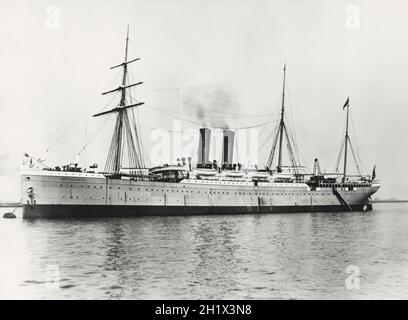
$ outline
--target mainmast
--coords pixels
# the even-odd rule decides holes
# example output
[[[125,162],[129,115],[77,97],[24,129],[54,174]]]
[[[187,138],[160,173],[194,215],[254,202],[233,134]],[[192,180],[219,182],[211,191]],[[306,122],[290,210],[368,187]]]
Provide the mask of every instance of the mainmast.
[[[345,183],[346,179],[347,160],[347,151],[349,140],[348,130],[349,120],[349,98],[348,98],[343,108],[344,110],[344,107],[347,107],[346,125],[345,140],[345,145],[344,160],[344,164],[343,179],[343,183]]]
[[[144,104],[143,102],[131,103],[131,100],[127,106],[127,96],[129,96],[127,89],[134,86],[142,84],[144,82],[139,82],[131,84],[127,84],[128,64],[140,60],[140,58],[138,58],[128,61],[129,26],[127,26],[127,32],[124,61],[121,63],[110,68],[111,69],[119,67],[123,67],[122,84],[115,89],[102,93],[102,95],[120,91],[121,95],[119,105],[110,110],[93,115],[94,117],[112,113],[116,113],[116,122],[112,139],[105,167],[105,172],[117,175],[120,173],[124,146],[124,142],[126,139],[128,153],[129,167],[134,169],[143,167],[143,159],[140,153],[141,148],[140,147],[136,124],[134,124],[134,131],[135,139],[134,139],[128,113],[128,108],[136,107]]]
[[[278,162],[277,167],[277,172],[282,172],[283,139],[284,134],[287,141],[287,147],[289,155],[290,160],[293,168],[297,171],[297,166],[290,140],[290,136],[285,123],[285,101],[286,79],[286,62],[283,70],[284,72],[283,77],[283,81],[282,100],[281,105],[280,120],[278,129],[274,138],[270,154],[267,163],[267,167],[271,168],[273,163],[276,147],[278,143],[279,138]]]
[[[282,172],[282,146],[283,138],[284,122],[284,118],[285,104],[284,106],[285,98],[285,92],[286,72],[286,62],[284,66],[283,86],[282,96],[281,111],[279,134],[280,138],[279,137],[278,163],[277,170],[278,172]]]

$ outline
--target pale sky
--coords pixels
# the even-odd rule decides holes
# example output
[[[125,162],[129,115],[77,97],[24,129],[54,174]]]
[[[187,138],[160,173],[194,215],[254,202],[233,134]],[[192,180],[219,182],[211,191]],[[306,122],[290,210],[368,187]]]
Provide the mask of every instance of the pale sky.
[[[0,99],[0,200],[16,200],[20,199],[19,172],[23,151],[41,158],[48,148],[47,162],[52,166],[71,162],[84,145],[86,138],[92,138],[85,152],[81,153],[80,164],[98,162],[103,168],[114,120],[110,118],[98,132],[105,119],[90,117],[103,109],[112,97],[100,96],[101,92],[114,88],[119,84],[118,69],[108,69],[122,61],[126,26],[130,24],[129,58],[141,57],[140,61],[131,66],[131,75],[135,81],[145,81],[137,91],[139,100],[146,102],[146,106],[139,108],[140,123],[147,155],[152,145],[152,128],[174,131],[176,119],[182,122],[182,130],[199,127],[182,119],[194,120],[195,108],[178,100],[192,101],[210,109],[245,115],[237,121],[234,117],[206,118],[208,126],[227,122],[229,126],[244,127],[258,124],[268,120],[264,115],[278,113],[281,96],[283,63],[288,63],[288,116],[293,115],[298,146],[305,165],[311,170],[314,158],[318,156],[322,168],[333,171],[343,132],[345,115],[342,106],[349,95],[353,122],[351,137],[357,144],[365,173],[370,174],[373,166],[377,165],[377,176],[382,185],[378,197],[408,199],[407,173],[408,153],[405,140],[408,118],[406,84],[408,72],[408,46],[405,41],[408,30],[408,1],[303,1],[299,0],[285,1],[194,1],[144,0],[122,1],[67,0],[63,1],[0,1],[0,68],[1,72]],[[268,135],[274,128],[269,124],[260,134],[259,163],[265,163],[272,142]],[[177,112],[178,117],[171,117],[151,107]]]

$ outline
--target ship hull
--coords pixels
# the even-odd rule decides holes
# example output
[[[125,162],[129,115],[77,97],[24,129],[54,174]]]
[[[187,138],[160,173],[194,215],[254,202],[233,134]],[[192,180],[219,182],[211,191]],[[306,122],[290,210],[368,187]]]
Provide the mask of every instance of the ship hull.
[[[173,183],[116,179],[108,179],[102,175],[98,174],[70,173],[66,172],[25,172],[21,177],[24,218],[56,218],[79,217],[119,217],[169,215],[250,214],[306,212],[324,212],[359,211],[369,208],[369,197],[377,190],[379,186],[367,186],[348,191],[346,188],[337,190],[337,197],[331,188],[318,188],[312,191],[305,183],[261,183],[255,186],[252,182],[188,180],[177,183]],[[342,203],[339,199],[339,195],[347,204]]]
[[[86,218],[99,217],[124,217],[147,216],[171,216],[194,215],[217,215],[240,214],[260,214],[279,213],[324,212],[343,212],[347,209],[340,205],[297,206],[275,206],[268,208],[262,208],[254,206],[215,207],[203,206],[191,206],[187,207],[183,206],[174,206],[170,207],[164,206],[125,206],[87,205],[41,205],[31,206],[27,205],[23,207],[23,218],[68,218],[73,217],[78,218],[82,217]],[[365,210],[363,205],[352,205],[352,211],[361,211]]]

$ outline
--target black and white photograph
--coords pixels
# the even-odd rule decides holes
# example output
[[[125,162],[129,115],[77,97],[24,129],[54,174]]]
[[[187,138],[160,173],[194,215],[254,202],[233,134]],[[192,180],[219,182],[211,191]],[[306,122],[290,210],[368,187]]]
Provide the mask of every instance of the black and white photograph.
[[[398,0],[307,0],[36,0],[0,1],[0,300],[156,300],[150,318],[198,318],[202,315],[229,316],[254,316],[255,300],[406,300],[408,296],[408,152],[406,140],[408,125],[408,97],[406,87],[408,75],[408,1]],[[175,302],[202,300],[200,307]]]

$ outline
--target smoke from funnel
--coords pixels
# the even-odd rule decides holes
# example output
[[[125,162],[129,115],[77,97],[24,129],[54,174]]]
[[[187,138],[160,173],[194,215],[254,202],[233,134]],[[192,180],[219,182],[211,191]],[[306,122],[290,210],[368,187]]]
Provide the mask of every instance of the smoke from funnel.
[[[205,87],[189,88],[184,90],[183,105],[184,112],[189,115],[192,115],[195,121],[200,123],[203,127],[212,127],[229,128],[234,126],[234,114],[239,114],[239,105],[236,94],[232,88],[225,86],[209,86]]]

